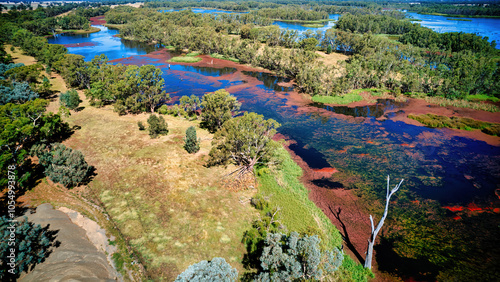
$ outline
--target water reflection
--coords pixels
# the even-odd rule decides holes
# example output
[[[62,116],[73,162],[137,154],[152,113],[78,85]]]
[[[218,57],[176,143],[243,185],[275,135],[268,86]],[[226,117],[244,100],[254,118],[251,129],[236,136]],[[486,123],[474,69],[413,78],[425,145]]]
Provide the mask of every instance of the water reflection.
[[[278,84],[283,83],[289,83],[290,79],[283,77],[279,77],[269,73],[259,72],[246,71],[242,71],[243,74],[253,77],[257,78],[259,81],[263,82],[263,85],[266,89],[276,91],[282,92],[286,92],[293,91],[293,87],[289,86],[282,86]]]
[[[403,106],[407,104],[406,102],[397,102],[392,99],[377,99],[377,103],[374,105],[360,106],[356,107],[342,106],[333,106],[327,105],[320,103],[314,103],[308,104],[311,106],[324,109],[333,112],[354,117],[367,117],[378,118],[384,115],[385,111],[392,111]]]

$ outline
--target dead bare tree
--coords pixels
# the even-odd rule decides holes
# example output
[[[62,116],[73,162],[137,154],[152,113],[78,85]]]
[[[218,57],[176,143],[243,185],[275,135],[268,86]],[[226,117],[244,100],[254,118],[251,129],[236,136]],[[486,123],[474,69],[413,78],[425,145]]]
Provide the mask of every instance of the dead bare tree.
[[[378,223],[375,229],[374,221],[372,215],[370,215],[371,229],[371,235],[368,241],[368,249],[366,255],[364,267],[370,269],[371,269],[372,265],[373,248],[377,236],[383,225],[388,213],[389,203],[391,197],[400,187],[404,180],[403,178],[399,184],[395,186],[391,191],[390,188],[390,179],[389,174],[387,178],[387,183],[386,202],[385,209],[382,217]]]

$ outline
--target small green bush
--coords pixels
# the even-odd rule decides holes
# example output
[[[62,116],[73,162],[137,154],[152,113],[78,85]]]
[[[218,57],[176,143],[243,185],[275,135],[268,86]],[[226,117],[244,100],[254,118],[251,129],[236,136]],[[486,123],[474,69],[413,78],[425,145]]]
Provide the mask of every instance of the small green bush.
[[[146,129],[144,125],[141,121],[138,121],[138,127],[140,131],[142,131]]]
[[[82,101],[80,99],[78,94],[76,90],[72,89],[64,93],[61,93],[60,98],[60,104],[72,110],[76,109]]]
[[[168,114],[169,107],[167,105],[163,105],[158,109],[158,113],[160,114],[164,114],[162,115]]]
[[[155,138],[159,135],[164,135],[168,134],[168,125],[165,121],[163,117],[164,116],[159,116],[152,114],[151,114],[147,121],[149,134],[151,138]]]
[[[200,148],[199,144],[200,144],[199,140],[197,138],[196,131],[195,127],[191,126],[186,131],[186,136],[184,140],[185,142],[184,149],[189,153],[194,153],[198,152]]]

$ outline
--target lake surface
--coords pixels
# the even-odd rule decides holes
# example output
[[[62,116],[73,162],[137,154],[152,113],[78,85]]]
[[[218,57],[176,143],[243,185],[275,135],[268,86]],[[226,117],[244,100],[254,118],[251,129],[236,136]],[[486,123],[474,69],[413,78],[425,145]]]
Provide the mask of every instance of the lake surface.
[[[381,99],[376,105],[357,108],[296,104],[292,87],[285,83],[290,81],[264,72],[238,70],[237,65],[228,66],[199,67],[167,63],[168,53],[165,58],[157,54],[143,55],[155,47],[136,44],[114,37],[117,31],[102,28],[102,31],[85,36],[63,35],[50,39],[50,43],[74,44],[92,42],[96,46],[67,48],[70,53],[84,55],[87,61],[103,52],[116,63],[141,65],[152,64],[162,69],[166,90],[176,102],[183,95],[195,94],[200,97],[205,93],[225,88],[242,102],[242,110],[256,112],[281,123],[280,132],[298,143],[290,148],[308,163],[311,168],[335,167],[341,174],[333,174],[333,180],[342,175],[357,176],[361,181],[372,180],[381,184],[388,173],[394,178],[406,178],[404,188],[413,191],[425,198],[438,200],[443,204],[466,204],[472,202],[488,205],[497,200],[494,192],[500,182],[500,148],[467,138],[454,136],[448,129],[434,129],[406,124],[395,119],[402,111],[403,104]]]
[[[471,21],[463,21],[447,20],[454,17],[449,17],[430,15],[425,15],[416,13],[408,12],[408,15],[412,18],[417,19],[422,21],[415,22],[440,33],[451,32],[458,32],[473,33],[483,37],[485,36],[489,38],[489,42],[495,40],[499,44],[495,47],[500,49],[500,18],[454,18],[455,19],[466,19]]]
[[[119,31],[115,29],[111,29],[100,25],[95,26],[96,27],[102,30],[99,32],[87,34],[61,34],[48,38],[48,43],[53,44],[69,45],[67,47],[70,53],[85,56],[85,61],[89,61],[93,59],[95,55],[105,54],[110,60],[127,57],[135,55],[143,55],[156,50],[156,46],[123,39],[115,36],[119,34]],[[83,46],[78,46],[79,44]]]

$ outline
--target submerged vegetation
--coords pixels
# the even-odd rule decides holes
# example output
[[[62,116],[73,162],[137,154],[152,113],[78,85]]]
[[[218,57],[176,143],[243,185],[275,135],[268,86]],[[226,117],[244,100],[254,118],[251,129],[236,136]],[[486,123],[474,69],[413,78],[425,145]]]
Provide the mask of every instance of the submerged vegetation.
[[[425,125],[430,127],[437,128],[442,128],[442,127],[458,129],[467,130],[473,130],[478,129],[487,134],[495,136],[500,136],[500,124],[496,123],[492,123],[475,120],[470,118],[458,117],[450,117],[430,114],[414,115],[411,114],[407,116],[412,119],[416,120]]]

